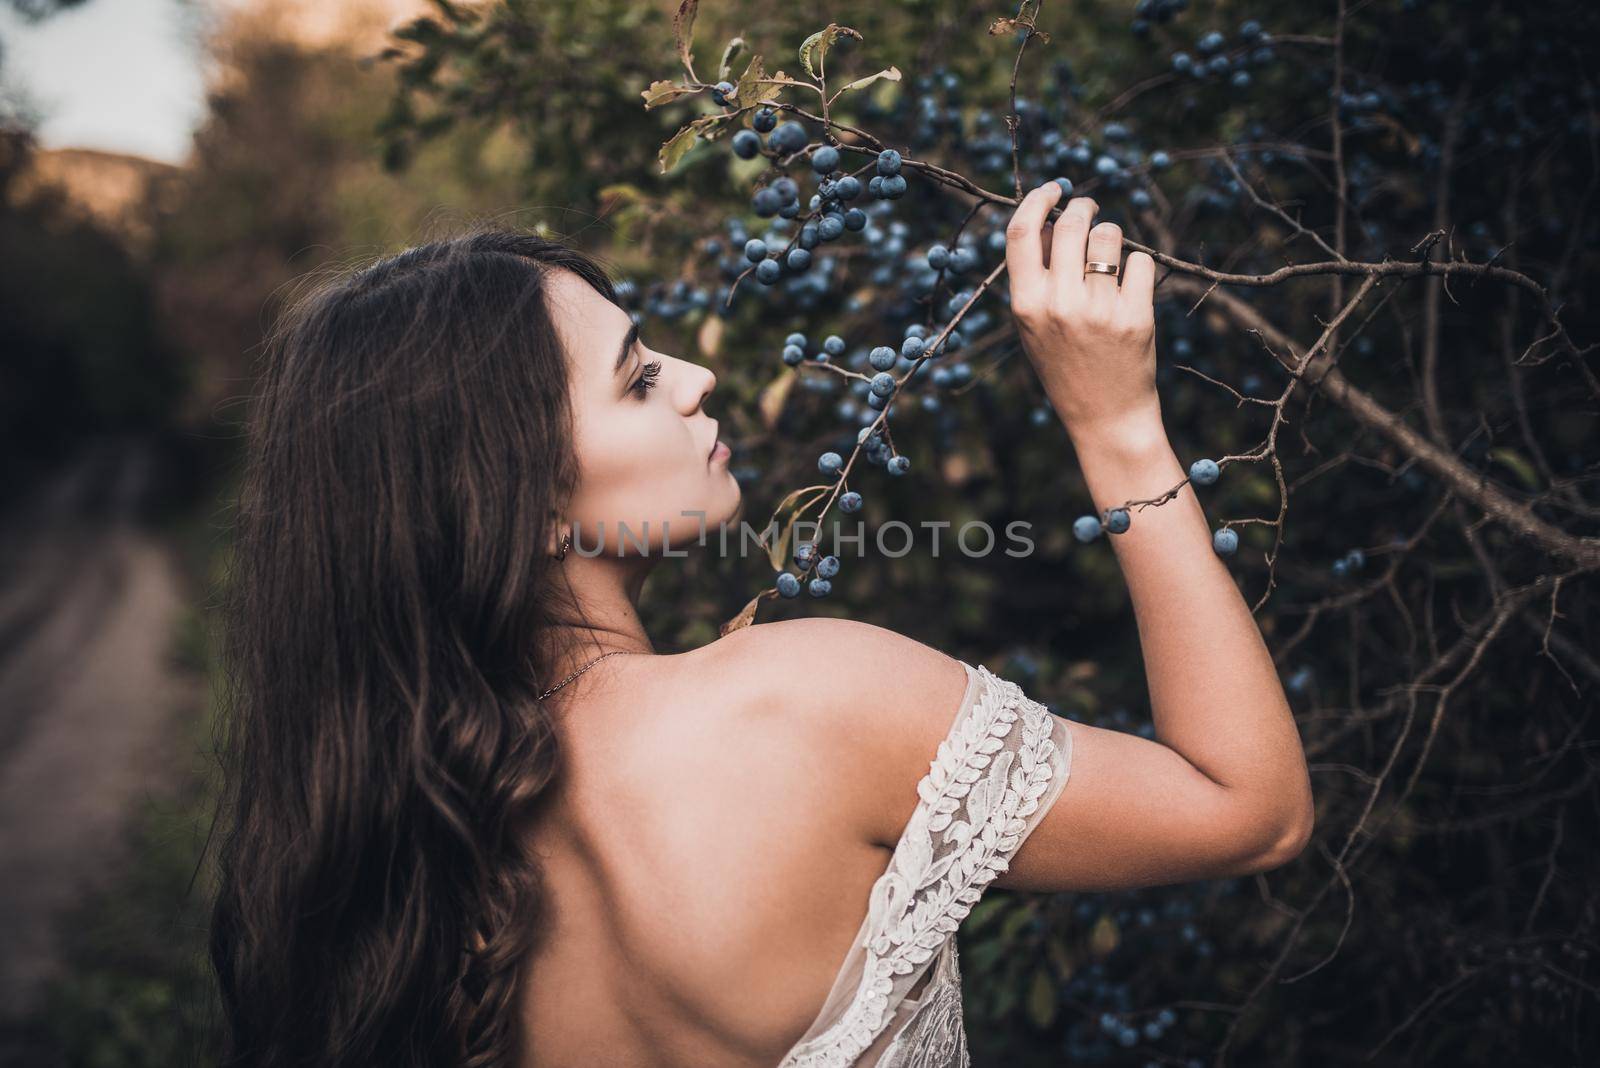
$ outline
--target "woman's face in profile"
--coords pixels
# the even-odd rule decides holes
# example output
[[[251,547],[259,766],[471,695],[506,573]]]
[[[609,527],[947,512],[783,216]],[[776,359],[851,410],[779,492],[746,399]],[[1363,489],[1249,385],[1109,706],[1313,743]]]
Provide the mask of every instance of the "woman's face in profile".
[[[604,555],[641,552],[636,545],[647,545],[651,553],[691,546],[737,515],[742,490],[729,470],[727,445],[719,444],[717,421],[701,409],[717,378],[709,368],[649,349],[626,312],[568,270],[553,270],[549,279],[550,307],[569,367],[579,481],[566,518],[572,526],[573,549],[592,556],[602,544]]]

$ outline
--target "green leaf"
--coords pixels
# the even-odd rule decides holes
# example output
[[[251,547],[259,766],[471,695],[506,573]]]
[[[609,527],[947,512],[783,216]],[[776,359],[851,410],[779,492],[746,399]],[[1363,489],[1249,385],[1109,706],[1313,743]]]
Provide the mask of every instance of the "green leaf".
[[[1070,979],[1075,971],[1073,962],[1065,947],[1057,936],[1053,935],[1045,941],[1047,952],[1059,975],[1066,979]]]
[[[888,68],[877,72],[869,76],[855,80],[842,87],[838,92],[842,93],[865,87],[880,80],[899,81],[902,76],[898,68],[892,65]]]
[[[698,0],[681,0],[677,11],[674,16],[673,25],[678,53],[686,71],[692,80],[697,80],[693,70],[691,49],[694,23],[697,15]]]
[[[998,895],[992,895],[983,898],[973,906],[967,918],[962,925],[962,930],[969,936],[981,932],[990,919],[1005,909],[1004,898]]]
[[[730,75],[732,59],[746,48],[746,43],[742,37],[735,37],[729,41],[726,46],[720,62],[718,76],[719,80],[726,80]]]
[[[660,169],[663,174],[671,171],[688,151],[692,148],[699,138],[699,129],[692,123],[679,129],[661,148],[658,155]]]
[[[1039,1029],[1047,1029],[1053,1021],[1058,1007],[1058,1001],[1056,988],[1047,968],[1042,966],[1035,971],[1031,982],[1026,1006],[1029,1017]]]
[[[1008,948],[995,939],[986,939],[975,942],[970,950],[961,950],[961,964],[963,969],[973,974],[985,974],[998,967]]]
[[[1013,908],[1001,923],[999,937],[1001,941],[1007,944],[1014,943],[1033,919],[1033,912],[1026,908]]]
[[[1016,1004],[1019,994],[1017,984],[1007,984],[999,987],[994,996],[993,1016],[1004,1017],[1009,1015]]]
[[[821,64],[828,48],[840,37],[848,36],[861,41],[863,36],[854,29],[830,23],[826,28],[808,37],[799,48],[799,57],[808,74],[814,79],[819,77],[815,64]]]
[[[714,138],[720,127],[735,117],[735,113],[729,112],[701,116],[683,127],[662,146],[659,155],[662,173],[670,171],[695,144],[701,138],[709,140]]]
[[[1540,481],[1537,473],[1531,462],[1515,450],[1508,447],[1493,447],[1486,452],[1486,458],[1500,463],[1511,470],[1523,484],[1524,488],[1531,492],[1537,492],[1540,487]]]

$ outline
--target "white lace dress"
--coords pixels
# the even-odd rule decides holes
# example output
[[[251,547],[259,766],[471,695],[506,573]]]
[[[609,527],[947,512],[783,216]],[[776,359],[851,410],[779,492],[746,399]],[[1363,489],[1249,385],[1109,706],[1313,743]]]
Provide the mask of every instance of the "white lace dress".
[[[919,800],[885,870],[872,888],[866,917],[816,1020],[780,1063],[779,1068],[964,1068],[970,1065],[962,1013],[961,984],[955,932],[990,881],[1008,868],[1011,857],[1060,795],[1069,775],[1071,755],[1070,723],[1026,696],[1016,684],[963,661],[969,682],[950,729],[917,788]]]

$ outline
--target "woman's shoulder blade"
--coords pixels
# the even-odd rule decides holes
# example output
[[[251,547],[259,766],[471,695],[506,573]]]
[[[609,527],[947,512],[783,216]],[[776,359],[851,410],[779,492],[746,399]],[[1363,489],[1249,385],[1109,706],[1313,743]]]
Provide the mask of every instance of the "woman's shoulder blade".
[[[964,662],[891,629],[847,619],[809,618],[752,625],[721,640],[730,672],[749,675],[763,693],[754,729],[772,732],[805,751],[805,758],[824,770],[847,801],[853,821],[870,841],[892,847],[917,799],[917,785],[949,730],[968,690],[970,674]]]
[[[926,644],[888,628],[849,619],[812,617],[757,624],[741,629],[715,643],[729,672],[770,688],[785,713],[833,718],[877,711],[893,716],[897,705],[909,703],[916,707],[965,688],[966,678],[961,662]]]

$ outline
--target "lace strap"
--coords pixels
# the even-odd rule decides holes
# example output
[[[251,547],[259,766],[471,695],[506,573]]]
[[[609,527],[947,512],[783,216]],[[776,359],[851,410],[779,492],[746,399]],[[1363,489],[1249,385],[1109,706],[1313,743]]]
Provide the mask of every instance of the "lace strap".
[[[1071,735],[1067,721],[1027,697],[1016,684],[962,661],[969,675],[968,688],[953,723],[917,787],[918,801],[885,871],[871,889],[867,916],[822,1015],[782,1064],[786,1068],[852,1065],[895,1017],[895,1012],[993,879],[1008,869],[1010,860],[1064,788],[1070,771]],[[841,984],[858,976],[852,998],[829,1024],[829,1009],[843,999]]]
[[[1070,734],[1044,706],[1026,697],[1018,686],[978,666],[978,699],[956,720],[918,787],[919,802],[898,844],[888,872],[876,885],[869,909],[869,947],[885,964],[923,963],[964,918],[990,881],[1008,869],[1010,860],[1036,822],[1046,793],[1064,787],[1070,767]]]

